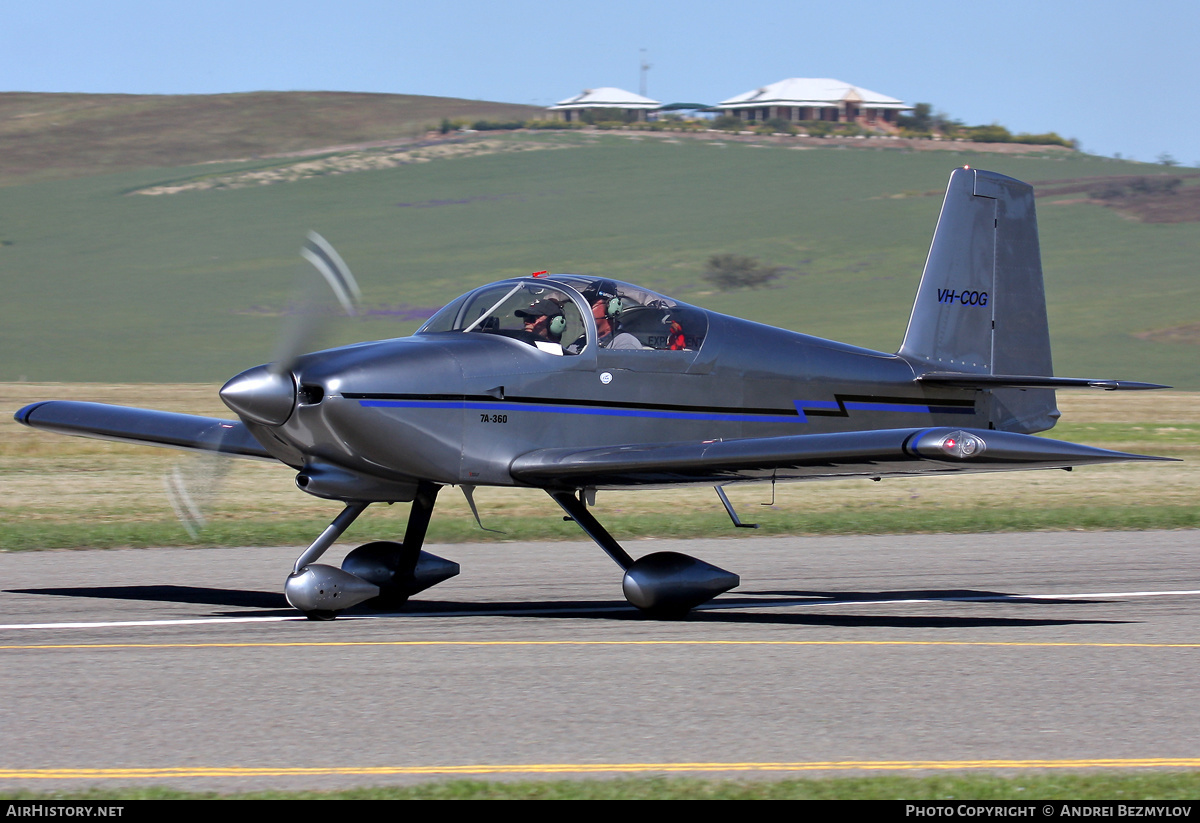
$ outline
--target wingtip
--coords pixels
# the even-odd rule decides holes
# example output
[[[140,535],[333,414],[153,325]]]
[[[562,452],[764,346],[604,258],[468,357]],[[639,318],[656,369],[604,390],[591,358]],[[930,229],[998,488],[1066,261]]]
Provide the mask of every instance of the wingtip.
[[[30,425],[29,418],[32,413],[38,408],[50,401],[39,401],[28,405],[18,410],[14,415],[15,421],[24,425]]]

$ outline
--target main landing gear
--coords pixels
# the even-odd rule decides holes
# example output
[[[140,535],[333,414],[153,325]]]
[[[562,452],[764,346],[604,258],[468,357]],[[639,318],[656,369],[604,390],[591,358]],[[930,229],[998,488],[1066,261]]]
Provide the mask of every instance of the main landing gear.
[[[622,584],[623,593],[631,604],[655,617],[680,618],[693,608],[740,584],[740,576],[693,557],[678,552],[655,552],[635,560],[624,550],[587,509],[583,491],[579,497],[564,491],[549,494],[563,509],[625,572]]]
[[[359,546],[347,555],[339,568],[316,562],[367,507],[367,502],[350,502],[298,559],[284,586],[288,602],[312,620],[333,620],[340,612],[362,603],[382,609],[398,609],[412,595],[460,573],[458,564],[421,550],[440,485],[422,481],[413,500],[403,542],[378,541]],[[671,618],[682,617],[691,609],[740,584],[739,576],[693,557],[675,552],[654,552],[635,561],[589,512],[583,498],[566,491],[549,494],[563,509],[625,572],[621,588],[628,602],[654,617]]]
[[[421,550],[433,508],[440,486],[422,481],[413,500],[403,542],[379,541],[357,547],[346,556],[340,568],[315,563],[323,554],[370,504],[365,502],[350,502],[298,559],[285,584],[285,596],[290,604],[312,620],[333,620],[338,613],[361,603],[383,609],[400,608],[411,595],[459,574],[459,565]]]

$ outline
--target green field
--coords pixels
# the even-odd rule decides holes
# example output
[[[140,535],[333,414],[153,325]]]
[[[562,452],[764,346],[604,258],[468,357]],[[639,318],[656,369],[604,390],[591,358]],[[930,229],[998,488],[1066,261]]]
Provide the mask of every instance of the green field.
[[[0,187],[0,270],[5,296],[0,308],[0,380],[216,382],[268,358],[301,267],[297,253],[306,230],[317,229],[336,245],[364,286],[371,317],[340,326],[330,343],[411,333],[419,316],[475,284],[544,269],[599,274],[646,284],[706,307],[890,352],[899,345],[949,172],[955,165],[977,165],[1033,182],[1165,171],[1155,167],[1062,152],[1028,156],[857,148],[805,148],[786,141],[752,143],[634,136],[546,133],[472,137],[566,147],[559,151],[493,152],[355,173],[329,173],[296,182],[146,196],[129,191],[289,162],[276,159],[156,169]],[[1151,342],[1136,333],[1197,324],[1200,291],[1194,263],[1200,250],[1200,223],[1149,224],[1089,203],[1056,203],[1071,195],[1038,200],[1056,372],[1060,374],[1149,380],[1200,390],[1200,359],[1192,342]],[[701,278],[706,257],[721,252],[752,255],[788,271],[773,289],[715,293]]]

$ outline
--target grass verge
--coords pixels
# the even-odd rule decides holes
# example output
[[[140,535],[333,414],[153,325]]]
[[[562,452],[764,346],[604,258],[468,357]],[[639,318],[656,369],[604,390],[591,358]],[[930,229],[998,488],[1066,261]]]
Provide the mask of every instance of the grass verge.
[[[724,513],[701,513],[682,518],[674,514],[606,516],[606,527],[625,538],[682,538],[799,535],[1015,532],[1045,530],[1145,530],[1200,528],[1200,509],[1190,505],[1144,506],[1080,506],[1045,509],[1010,510],[1006,508],[951,509],[942,511],[910,510],[833,512],[811,515],[801,512],[778,512],[755,531],[735,530]],[[127,523],[48,522],[0,523],[0,550],[14,551],[39,549],[252,546],[304,545],[325,527],[325,520],[307,518],[296,521],[263,523],[254,521],[224,522],[208,527],[194,540],[173,520]],[[578,541],[587,539],[575,524],[551,518],[493,517],[484,524],[503,533],[481,531],[473,521],[458,519],[432,523],[427,538],[432,543],[538,541]],[[397,539],[398,531],[388,520],[356,527],[353,538],[360,541]]]

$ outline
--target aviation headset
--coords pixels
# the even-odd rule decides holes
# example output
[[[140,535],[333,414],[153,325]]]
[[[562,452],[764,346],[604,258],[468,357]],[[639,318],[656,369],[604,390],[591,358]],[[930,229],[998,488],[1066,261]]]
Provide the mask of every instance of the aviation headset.
[[[623,311],[623,302],[617,291],[615,284],[606,280],[601,280],[586,289],[583,294],[590,304],[594,304],[598,300],[603,298],[607,300],[605,307],[606,316],[617,317]]]

